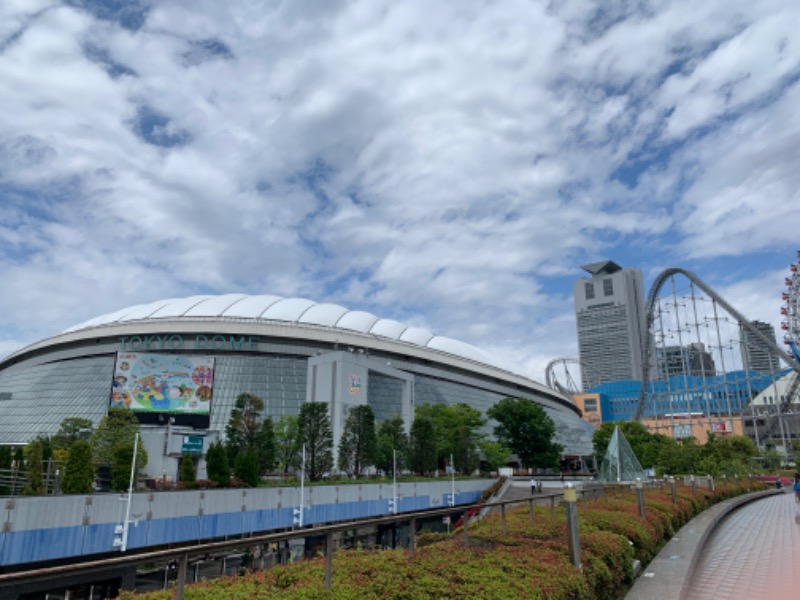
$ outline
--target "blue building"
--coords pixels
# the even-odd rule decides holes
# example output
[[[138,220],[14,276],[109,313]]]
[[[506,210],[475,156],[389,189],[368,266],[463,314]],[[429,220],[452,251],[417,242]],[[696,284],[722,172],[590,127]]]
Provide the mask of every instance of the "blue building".
[[[684,375],[675,375],[663,380],[648,383],[647,400],[642,413],[643,418],[652,418],[674,415],[700,414],[711,417],[718,416],[739,415],[755,396],[766,389],[789,370],[783,370],[776,374],[738,370],[722,375],[707,377]],[[637,379],[605,383],[591,388],[586,394],[598,394],[603,422],[609,422],[634,419],[641,394],[643,383]]]

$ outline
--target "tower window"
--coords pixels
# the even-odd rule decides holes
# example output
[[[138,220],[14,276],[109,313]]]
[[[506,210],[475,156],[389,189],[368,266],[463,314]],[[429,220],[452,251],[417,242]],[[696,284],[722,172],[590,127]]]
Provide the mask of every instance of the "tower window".
[[[585,294],[586,300],[591,300],[595,298],[594,285],[593,283],[589,282],[585,283]]]
[[[609,278],[603,280],[603,284],[604,294],[605,296],[609,296],[613,295],[613,280]]]

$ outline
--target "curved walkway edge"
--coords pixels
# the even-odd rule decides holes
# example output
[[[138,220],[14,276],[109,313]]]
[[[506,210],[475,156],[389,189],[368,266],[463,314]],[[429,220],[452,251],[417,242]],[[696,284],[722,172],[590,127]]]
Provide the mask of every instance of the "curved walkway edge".
[[[774,489],[744,495],[721,502],[707,509],[682,527],[665,545],[656,557],[649,563],[644,571],[635,581],[633,586],[626,596],[624,600],[651,600],[655,598],[662,600],[680,600],[684,592],[684,586],[690,581],[704,547],[710,535],[722,519],[736,509],[746,504],[772,495],[785,493],[781,490]]]

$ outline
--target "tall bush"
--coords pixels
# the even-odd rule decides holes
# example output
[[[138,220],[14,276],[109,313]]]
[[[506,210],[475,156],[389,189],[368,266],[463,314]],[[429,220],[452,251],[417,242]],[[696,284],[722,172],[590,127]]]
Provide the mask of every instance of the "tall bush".
[[[43,457],[43,447],[41,441],[34,441],[29,443],[26,448],[27,452],[27,460],[28,468],[26,478],[26,483],[23,490],[23,494],[28,495],[41,495],[45,493],[44,482]]]
[[[237,454],[234,469],[237,477],[252,487],[257,487],[260,480],[258,457],[254,451],[250,449],[246,449]]]
[[[207,475],[208,479],[213,480],[223,487],[227,487],[230,482],[231,471],[228,459],[228,454],[224,446],[221,442],[217,442],[210,445],[206,455],[206,461]]]
[[[86,494],[93,492],[92,485],[94,478],[94,469],[92,461],[92,450],[91,445],[88,441],[82,440],[76,440],[69,447],[69,456],[66,464],[64,477],[61,487],[62,491],[67,494]]]
[[[193,455],[185,452],[182,456],[180,478],[186,488],[192,488],[195,486],[196,474],[194,459]]]

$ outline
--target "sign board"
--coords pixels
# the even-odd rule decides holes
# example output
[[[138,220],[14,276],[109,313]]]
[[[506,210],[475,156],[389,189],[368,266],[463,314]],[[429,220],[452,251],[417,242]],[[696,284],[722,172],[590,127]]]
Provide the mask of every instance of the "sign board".
[[[110,407],[126,407],[136,412],[191,414],[209,415],[212,394],[214,370],[214,358],[206,356],[193,356],[171,355],[151,353],[119,352],[117,357],[110,401]]]
[[[683,439],[692,437],[692,428],[690,423],[675,423],[673,426],[673,435],[674,439]]]
[[[181,451],[185,453],[202,454],[204,446],[204,436],[184,435]]]

